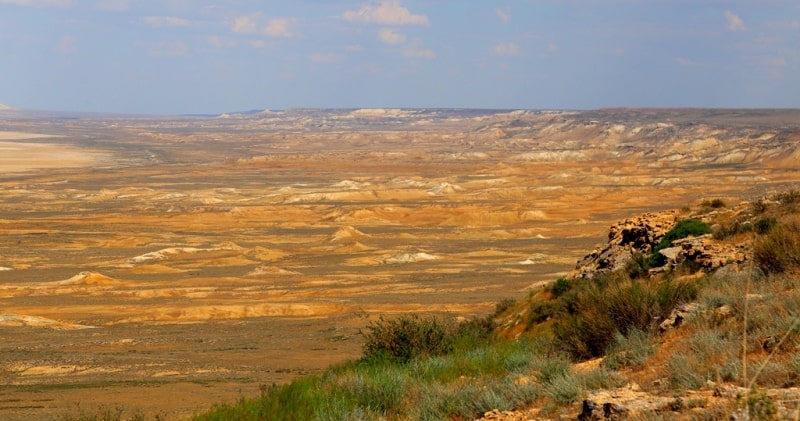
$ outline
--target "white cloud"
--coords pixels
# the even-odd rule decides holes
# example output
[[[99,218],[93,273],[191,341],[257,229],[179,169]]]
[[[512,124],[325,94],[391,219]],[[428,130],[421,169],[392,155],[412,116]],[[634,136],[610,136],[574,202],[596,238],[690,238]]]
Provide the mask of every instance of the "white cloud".
[[[727,10],[724,12],[724,16],[727,22],[726,28],[730,31],[744,31],[746,28],[744,23],[742,19],[738,16],[732,12]]]
[[[547,52],[551,53],[556,51],[558,50],[558,46],[557,45],[553,43],[549,43],[547,47]]]
[[[231,30],[235,33],[246,34],[253,34],[260,33],[266,36],[278,38],[289,38],[297,36],[294,30],[298,19],[293,18],[279,18],[267,19],[262,13],[258,12],[253,14],[239,17],[234,19]]]
[[[161,42],[154,45],[149,49],[148,54],[154,57],[174,57],[187,56],[189,52],[189,47],[184,43],[179,41],[177,42]]]
[[[147,24],[154,27],[183,27],[188,26],[192,23],[185,19],[176,17],[166,16],[148,16],[143,18],[143,21]]]
[[[78,51],[75,38],[70,36],[65,36],[60,39],[59,43],[55,46],[55,51],[62,54],[73,54]]]
[[[512,42],[507,43],[503,43],[495,45],[491,49],[492,53],[498,56],[505,56],[507,57],[518,56],[520,53],[518,46]]]
[[[309,60],[315,63],[329,63],[338,61],[344,58],[340,54],[326,53],[313,53],[308,56]]]
[[[498,9],[500,8],[494,10],[496,14],[504,24],[510,22],[511,18],[510,9],[506,8],[507,9]]]
[[[268,21],[262,30],[262,33],[270,37],[283,38],[291,38],[296,36],[294,29],[298,20],[294,18],[276,18]]]
[[[128,11],[130,7],[130,0],[99,0],[97,6],[102,10],[121,12]]]
[[[216,48],[231,48],[236,47],[237,43],[236,39],[230,37],[208,36],[207,40],[209,44]]]
[[[260,12],[255,14],[235,18],[232,27],[232,31],[236,33],[250,34],[258,32],[258,22],[263,19],[263,14],[262,16]]]
[[[344,47],[345,51],[352,52],[360,52],[364,50],[363,46],[359,45],[348,45]]]
[[[693,67],[697,66],[697,63],[690,59],[684,57],[681,57],[677,58],[677,61],[680,66],[687,67]]]
[[[7,4],[23,6],[36,7],[66,7],[70,5],[70,0],[0,0],[0,4]]]
[[[408,39],[404,34],[395,32],[390,29],[381,29],[378,33],[378,39],[382,42],[392,45],[396,45],[404,43]]]
[[[266,41],[262,40],[252,40],[248,42],[252,47],[257,48],[265,48],[269,45]]]
[[[395,0],[379,0],[381,1],[365,4],[357,11],[347,11],[342,14],[342,18],[348,22],[372,24],[391,25],[421,25],[425,26],[430,25],[429,19],[426,15],[418,14],[413,14],[406,8],[401,6],[399,1]]]
[[[614,49],[616,50],[611,51],[611,54],[618,56],[622,56],[625,55],[626,51],[625,50],[621,48]]]
[[[411,49],[407,49],[404,53],[405,57],[409,58],[420,59],[434,59],[436,56],[435,52],[429,49],[419,49],[413,48]]]

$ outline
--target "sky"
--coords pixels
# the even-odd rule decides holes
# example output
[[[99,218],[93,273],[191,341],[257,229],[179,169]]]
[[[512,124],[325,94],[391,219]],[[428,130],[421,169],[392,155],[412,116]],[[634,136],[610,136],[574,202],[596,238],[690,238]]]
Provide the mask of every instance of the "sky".
[[[147,114],[208,114],[259,109],[396,107],[409,108],[592,109],[606,107],[800,108],[800,0],[260,0],[0,0],[0,105],[29,109]]]

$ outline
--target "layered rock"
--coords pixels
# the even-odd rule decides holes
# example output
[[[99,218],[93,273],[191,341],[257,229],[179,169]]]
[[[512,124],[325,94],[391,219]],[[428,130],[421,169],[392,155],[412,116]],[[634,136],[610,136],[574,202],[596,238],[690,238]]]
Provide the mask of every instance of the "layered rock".
[[[706,271],[712,271],[731,263],[741,263],[745,261],[746,257],[743,245],[737,245],[715,241],[709,233],[698,237],[689,237],[673,241],[672,247],[666,248],[658,252],[665,257],[667,263],[660,269],[665,270],[674,267],[687,261],[693,262],[700,268]]]
[[[570,278],[590,278],[598,274],[624,268],[636,252],[644,255],[649,254],[665,235],[677,222],[677,211],[666,211],[656,213],[648,213],[621,221],[610,228],[608,242],[605,246],[597,248],[578,262],[575,269],[570,274]]]
[[[603,273],[624,269],[636,254],[649,256],[663,238],[675,225],[678,219],[676,210],[656,213],[648,213],[621,221],[610,228],[607,245],[597,248],[578,262],[569,277],[587,279]],[[697,268],[708,272],[713,271],[725,265],[744,262],[747,257],[744,245],[715,240],[711,234],[691,236],[673,241],[671,246],[658,251],[664,258],[665,264],[649,270],[651,275],[667,271],[687,262],[692,262]]]

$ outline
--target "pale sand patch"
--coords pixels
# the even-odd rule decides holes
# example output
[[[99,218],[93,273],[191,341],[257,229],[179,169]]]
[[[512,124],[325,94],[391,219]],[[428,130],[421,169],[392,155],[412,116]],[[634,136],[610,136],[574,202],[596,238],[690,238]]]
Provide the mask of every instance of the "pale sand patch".
[[[56,330],[72,330],[91,329],[96,327],[91,326],[68,323],[42,317],[14,314],[0,314],[0,326],[15,327],[37,327],[48,328]]]
[[[61,136],[44,134],[22,132],[14,131],[0,131],[0,140],[10,140],[27,139],[46,138],[59,137]]]
[[[109,163],[112,155],[98,151],[81,149],[67,145],[55,144],[44,144],[9,142],[0,142],[0,171],[7,172],[15,172],[28,171],[34,169],[57,168],[89,167]]]

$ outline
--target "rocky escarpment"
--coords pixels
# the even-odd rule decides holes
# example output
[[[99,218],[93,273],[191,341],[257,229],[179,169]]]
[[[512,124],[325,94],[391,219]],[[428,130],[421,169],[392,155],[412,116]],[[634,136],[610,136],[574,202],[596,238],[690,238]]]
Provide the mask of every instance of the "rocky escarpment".
[[[598,247],[579,261],[569,277],[587,279],[606,272],[621,270],[627,267],[637,255],[641,258],[651,255],[664,237],[676,224],[680,218],[677,211],[670,211],[648,213],[621,221],[610,227],[607,245]],[[658,250],[664,264],[649,270],[650,275],[666,271],[685,263],[690,263],[699,270],[712,271],[728,264],[745,262],[746,252],[744,245],[715,240],[711,234],[692,236],[675,240],[668,247]]]
[[[715,241],[710,233],[699,237],[690,237],[673,241],[671,247],[660,250],[660,254],[665,258],[667,264],[650,272],[657,272],[667,270],[688,261],[693,262],[699,268],[709,272],[731,263],[743,263],[746,259],[746,251],[743,245],[732,244]]]
[[[654,248],[664,236],[676,223],[678,219],[678,214],[675,210],[655,213],[648,213],[621,221],[611,226],[608,236],[608,241],[606,245],[598,247],[579,261],[569,278],[590,278],[601,273],[623,269],[637,252],[644,255],[651,253]]]

